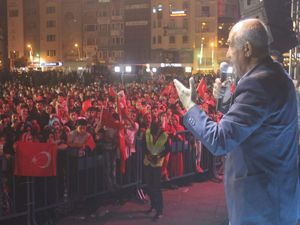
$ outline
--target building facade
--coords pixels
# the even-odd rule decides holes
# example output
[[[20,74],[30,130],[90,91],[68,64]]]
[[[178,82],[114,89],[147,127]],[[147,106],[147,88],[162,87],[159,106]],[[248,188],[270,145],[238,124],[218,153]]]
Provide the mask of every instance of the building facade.
[[[5,70],[3,71],[8,70],[8,66],[9,66],[8,62],[7,47],[7,8],[7,2],[6,0],[2,0],[1,2],[0,0],[0,71]]]
[[[108,64],[142,64],[155,63],[188,64],[192,66],[195,72],[202,70],[209,70],[216,69],[218,65],[225,57],[225,52],[227,48],[225,44],[232,24],[239,18],[238,7],[238,0],[108,0],[7,0],[8,36],[8,55],[13,66],[15,60],[22,57],[26,59],[30,65],[57,66],[71,62],[83,62],[90,66],[97,63]]]
[[[99,0],[97,1],[85,0],[83,10],[84,8],[83,31],[83,46],[86,59],[89,61],[108,64],[113,64],[118,62],[122,62],[124,57],[124,0]]]
[[[124,19],[125,19],[124,40],[124,57],[125,63],[137,64],[141,64],[150,62],[151,42],[151,0],[125,0]]]
[[[24,28],[23,17],[24,19],[23,12],[23,1],[15,0],[8,0],[7,3],[7,23],[8,29],[7,27],[8,47],[8,55],[11,67],[14,67],[15,63],[15,61],[19,58],[25,57],[24,56],[25,49],[24,34]]]
[[[151,31],[151,46],[152,52],[151,56],[153,62],[180,64],[192,64],[194,73],[203,70],[216,70],[219,64],[225,57],[225,44],[232,24],[237,21],[239,16],[238,9],[238,1],[234,0],[194,0],[190,1],[184,0],[172,0],[166,1],[152,0],[151,8],[152,6],[151,20],[152,24]]]

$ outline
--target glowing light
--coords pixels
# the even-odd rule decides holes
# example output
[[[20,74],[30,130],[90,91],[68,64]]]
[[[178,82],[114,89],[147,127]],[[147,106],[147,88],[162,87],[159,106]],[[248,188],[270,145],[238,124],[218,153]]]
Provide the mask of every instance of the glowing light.
[[[181,10],[179,11],[172,11],[170,15],[172,17],[182,17],[188,15],[184,12],[186,11]]]
[[[192,67],[185,67],[185,72],[187,73],[191,73],[192,71]]]
[[[126,66],[125,68],[125,72],[128,73],[132,72],[132,67],[130,66]]]
[[[122,70],[121,69],[120,66],[115,66],[114,69],[115,72],[118,73]]]
[[[152,72],[155,73],[157,72],[157,68],[152,68]]]

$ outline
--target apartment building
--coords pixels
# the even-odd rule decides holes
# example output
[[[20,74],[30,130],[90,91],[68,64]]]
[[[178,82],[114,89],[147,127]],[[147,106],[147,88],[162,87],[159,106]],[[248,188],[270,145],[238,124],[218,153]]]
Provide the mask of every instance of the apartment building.
[[[8,64],[7,47],[7,6],[7,2],[6,0],[2,0],[1,2],[0,0],[0,71],[9,69],[8,68]]]
[[[151,45],[151,0],[125,0],[124,18],[125,22],[124,37],[124,57],[126,63],[140,64],[147,63],[152,59],[150,59]]]
[[[123,61],[124,53],[124,2],[117,0],[100,0],[96,1],[86,0],[84,3],[83,36],[83,40],[84,50],[86,55],[86,59],[91,59],[95,62],[110,64]]]
[[[191,65],[195,71],[215,69],[224,58],[226,49],[225,45],[229,30],[234,22],[238,19],[238,0],[232,0],[105,0],[7,0],[8,36],[8,54],[12,63],[16,58],[25,57],[29,63],[45,66],[60,66],[69,62],[83,62],[90,66],[96,63],[110,64],[125,63],[135,64],[156,63],[178,63]]]
[[[234,0],[175,0],[164,1],[158,0],[152,0],[151,8],[152,6],[151,20],[152,24],[151,31],[151,38],[152,60],[155,62],[169,63],[192,64],[195,73],[200,70],[209,70],[216,69],[218,65],[225,57],[224,49],[229,30],[234,22],[238,20],[238,1]]]

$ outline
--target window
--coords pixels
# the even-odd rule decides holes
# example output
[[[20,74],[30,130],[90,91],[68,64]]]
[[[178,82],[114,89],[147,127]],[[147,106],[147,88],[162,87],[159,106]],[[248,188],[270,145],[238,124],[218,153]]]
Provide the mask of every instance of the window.
[[[89,24],[85,26],[85,30],[89,32],[96,31],[97,26],[93,24]]]
[[[184,43],[188,43],[189,41],[189,40],[188,36],[184,35],[182,38],[182,42]]]
[[[18,17],[18,10],[16,9],[11,9],[13,10],[9,10],[9,17]]]
[[[52,35],[47,35],[47,41],[50,42],[57,40],[56,39],[56,35],[54,35],[50,34]]]
[[[183,28],[188,29],[189,23],[188,24],[188,19],[184,19],[183,22]]]
[[[67,12],[66,14],[65,12],[64,18],[67,22],[71,22],[74,21],[75,17],[74,19],[74,14],[71,12]]]
[[[204,17],[209,17],[210,15],[210,10],[209,6],[202,6],[201,11],[201,16]]]
[[[96,43],[96,42],[95,38],[88,38],[87,40],[87,44],[88,46],[93,45],[97,44]]]
[[[201,25],[201,32],[209,32],[209,24],[206,22],[202,22]]]
[[[153,26],[151,27],[156,28],[156,21],[155,20],[152,22]]]
[[[162,23],[160,19],[157,24],[157,27],[161,28],[162,27]]]
[[[56,12],[56,8],[53,6],[48,6],[46,9],[46,13],[49,14],[54,14]]]
[[[162,43],[162,37],[159,35],[157,39],[157,43],[160,44]]]
[[[99,25],[99,31],[105,33],[109,31],[109,24],[101,24],[103,25]]]
[[[176,28],[176,23],[174,19],[173,19],[169,21],[169,26],[167,27],[173,29]]]
[[[51,57],[56,56],[56,50],[47,50],[47,56]]]
[[[247,6],[250,6],[251,4],[251,0],[247,0]]]
[[[56,21],[52,20],[48,20],[46,23],[46,27],[49,28],[56,27]]]
[[[103,11],[99,11],[98,14],[99,17],[107,17],[108,15],[108,14],[107,10],[101,10]]]
[[[115,16],[120,16],[120,9],[118,8],[116,8],[112,10],[112,15]]]
[[[123,29],[123,24],[118,23],[115,23],[111,24],[111,30],[113,30],[122,31]]]
[[[120,45],[124,43],[124,41],[122,37],[113,37],[112,40],[112,44],[115,45]]]
[[[156,37],[154,37],[156,36],[152,37],[152,43],[155,44],[156,44]]]
[[[189,3],[190,2],[187,1],[183,2],[183,8],[184,10],[188,10],[189,8]]]
[[[175,41],[175,36],[170,36],[169,39],[169,43],[171,44],[175,44],[176,40]]]

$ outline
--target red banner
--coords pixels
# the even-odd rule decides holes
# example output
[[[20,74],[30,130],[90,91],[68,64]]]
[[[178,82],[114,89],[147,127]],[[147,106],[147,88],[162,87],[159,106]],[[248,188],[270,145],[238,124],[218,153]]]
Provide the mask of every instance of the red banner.
[[[15,161],[15,169],[14,174],[17,176],[56,176],[56,164],[57,148],[55,144],[44,143],[24,142],[17,142],[16,154]]]

